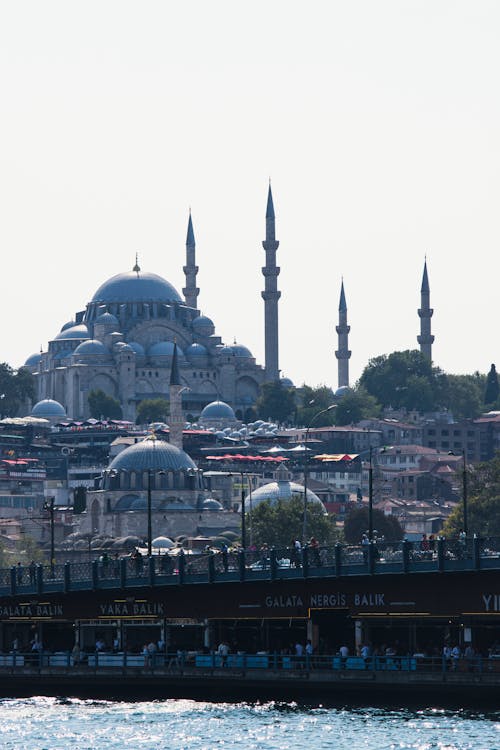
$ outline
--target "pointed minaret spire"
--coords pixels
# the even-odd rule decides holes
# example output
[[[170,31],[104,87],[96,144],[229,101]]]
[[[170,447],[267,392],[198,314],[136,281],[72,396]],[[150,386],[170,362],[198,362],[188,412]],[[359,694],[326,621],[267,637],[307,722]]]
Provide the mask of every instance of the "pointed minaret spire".
[[[434,341],[434,337],[431,333],[431,319],[433,314],[433,310],[430,306],[430,290],[428,278],[426,259],[425,257],[421,289],[421,306],[418,312],[420,319],[420,335],[416,337],[420,347],[420,351],[428,360],[432,362],[432,345]]]
[[[169,393],[170,405],[169,428],[169,442],[176,447],[182,450],[183,444],[183,432],[184,420],[182,406],[182,391],[185,390],[181,383],[179,371],[177,344],[175,340],[172,358]]]
[[[347,323],[347,308],[343,280],[342,278],[341,285],[339,307],[339,323],[336,327],[336,331],[338,335],[338,349],[335,353],[338,361],[338,388],[349,386],[349,360],[351,356],[351,352],[348,348],[348,335],[350,331],[350,327]]]
[[[197,309],[197,298],[199,294],[199,289],[196,285],[196,277],[198,270],[195,261],[195,251],[196,247],[192,219],[190,209],[188,223],[186,243],[186,264],[183,268],[186,278],[186,285],[183,291],[185,299],[186,305],[193,308]]]
[[[170,386],[174,385],[177,386],[181,385],[179,372],[177,343],[174,340],[174,347],[172,357],[171,371],[170,380]]]
[[[278,318],[278,301],[281,295],[277,288],[277,278],[280,272],[280,268],[276,266],[276,252],[280,244],[275,238],[275,215],[271,187],[269,183],[266,213],[266,238],[262,244],[266,254],[266,263],[262,270],[265,280],[265,289],[262,293],[265,305],[265,368],[267,381],[279,381],[279,341]]]

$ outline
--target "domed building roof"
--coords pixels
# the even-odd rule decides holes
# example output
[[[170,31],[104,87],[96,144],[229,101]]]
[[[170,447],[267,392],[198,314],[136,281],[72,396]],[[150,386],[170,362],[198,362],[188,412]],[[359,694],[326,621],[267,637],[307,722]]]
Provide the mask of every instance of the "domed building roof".
[[[340,386],[335,392],[335,397],[337,398],[341,398],[351,392],[351,390],[349,386]]]
[[[94,339],[90,339],[85,341],[78,345],[74,351],[74,356],[84,356],[107,355],[109,354],[109,351],[105,345],[101,341]]]
[[[42,357],[41,353],[38,352],[31,355],[27,358],[24,364],[25,367],[38,367],[39,364]]]
[[[107,303],[146,302],[158,302],[165,303],[172,302],[183,303],[182,298],[170,283],[158,275],[148,272],[132,270],[128,272],[117,274],[102,284],[92,298],[92,302]]]
[[[185,356],[189,358],[192,357],[207,356],[208,352],[205,346],[198,343],[193,343],[186,348],[185,352]]]
[[[211,498],[208,498],[203,501],[202,506],[201,505],[202,510],[207,510],[216,511],[223,510],[223,507],[221,503],[215,499]]]
[[[84,340],[89,338],[89,332],[87,327],[84,323],[80,323],[80,324],[69,327],[64,327],[61,332],[56,335],[55,340],[76,339]]]
[[[66,412],[63,406],[57,401],[50,399],[44,399],[34,405],[31,412],[31,416],[42,418],[66,418]]]
[[[210,403],[204,407],[200,415],[200,421],[207,420],[227,420],[236,421],[236,418],[233,409],[225,402],[217,400]]]
[[[170,341],[162,341],[151,345],[149,348],[147,353],[149,357],[161,357],[165,356],[172,357],[174,350],[174,343]],[[179,358],[183,358],[184,354],[181,349],[177,345],[177,354]]]
[[[273,505],[280,501],[288,501],[295,497],[299,497],[302,501],[304,497],[304,487],[294,482],[283,480],[278,480],[265,485],[252,492],[251,499],[253,507],[264,501],[270,501]],[[308,489],[307,492],[307,503],[319,504],[326,515],[326,510],[321,500],[315,493]],[[249,495],[246,502],[251,501]]]
[[[293,388],[295,387],[293,381],[289,378],[285,377],[281,377],[279,383],[285,388]]]
[[[248,348],[242,345],[235,344],[230,347],[234,356],[240,358],[253,358],[252,354]]]
[[[194,319],[192,325],[195,332],[200,335],[206,336],[210,336],[214,334],[215,328],[213,321],[209,317],[201,315]]]
[[[145,352],[144,348],[140,343],[136,342],[129,342],[129,345],[136,354],[138,356],[145,356]]]
[[[62,332],[67,329],[75,326],[75,322],[74,320],[70,320],[62,326],[61,331]]]
[[[100,325],[111,325],[115,327],[119,326],[119,322],[117,318],[112,313],[106,312],[98,316],[95,321],[95,324]]]
[[[140,472],[149,470],[158,471],[177,471],[197,468],[194,462],[187,453],[164,441],[156,439],[147,438],[127,448],[117,455],[109,465],[109,469]]]

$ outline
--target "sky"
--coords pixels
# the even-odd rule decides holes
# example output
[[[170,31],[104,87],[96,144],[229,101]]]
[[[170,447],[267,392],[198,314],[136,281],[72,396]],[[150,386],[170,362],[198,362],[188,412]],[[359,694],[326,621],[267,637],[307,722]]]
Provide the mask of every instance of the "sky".
[[[488,372],[491,362],[499,364],[498,307],[500,224],[500,2],[484,0],[301,0],[142,0],[21,0],[0,3],[0,245],[1,251],[0,360],[17,367],[42,347],[86,304],[106,278],[132,269],[138,251],[140,268],[162,275],[181,293],[188,214],[191,207],[196,241],[200,311],[212,318],[223,342],[245,344],[264,365],[263,241],[268,180],[272,181],[278,240],[280,369],[297,384],[337,386],[337,334],[340,285],[343,277],[348,310],[351,385],[355,383],[372,357],[418,347],[421,274],[426,257],[431,294],[434,363],[448,373]]]

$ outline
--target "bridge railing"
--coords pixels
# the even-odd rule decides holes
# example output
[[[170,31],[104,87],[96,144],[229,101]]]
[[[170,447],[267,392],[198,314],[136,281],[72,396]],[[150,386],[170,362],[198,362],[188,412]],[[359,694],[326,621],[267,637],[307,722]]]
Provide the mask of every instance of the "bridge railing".
[[[49,565],[14,566],[0,571],[0,595],[42,594],[46,592],[82,589],[117,588],[148,585],[173,585],[212,582],[279,579],[372,574],[495,569],[500,569],[500,538],[481,539],[474,537],[464,541],[439,539],[434,540],[389,542],[383,540],[361,545],[315,546],[253,549],[215,552],[209,549],[200,554],[156,555],[150,558],[142,556],[128,556],[117,559],[101,557],[94,561]]]

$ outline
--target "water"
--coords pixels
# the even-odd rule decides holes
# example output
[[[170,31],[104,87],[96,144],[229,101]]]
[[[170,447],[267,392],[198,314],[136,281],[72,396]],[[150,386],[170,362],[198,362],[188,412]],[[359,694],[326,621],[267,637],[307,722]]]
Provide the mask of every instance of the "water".
[[[305,708],[292,704],[267,703],[262,705],[197,702],[189,700],[172,700],[134,703],[36,697],[22,700],[10,699],[0,700],[0,750],[55,750],[73,748],[80,750],[156,750],[160,748],[171,750],[305,750],[329,748],[346,750],[500,750],[500,712],[487,714],[426,709],[417,711],[370,708],[357,709],[337,708]]]

